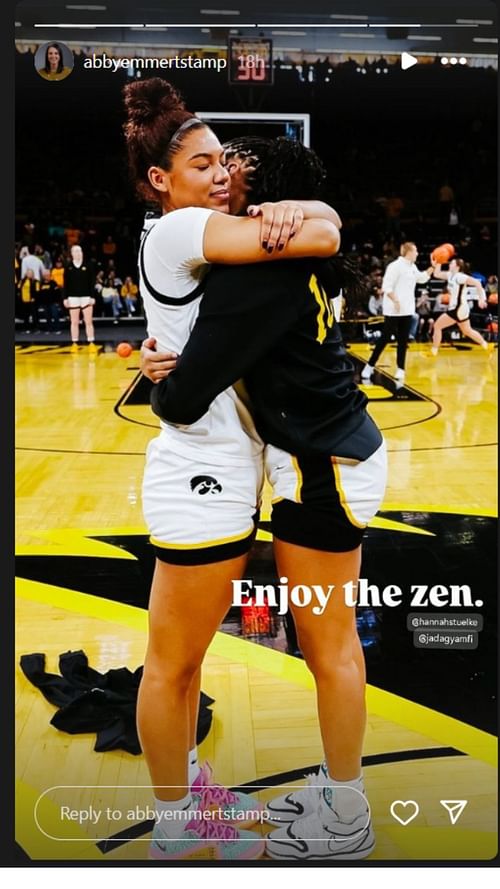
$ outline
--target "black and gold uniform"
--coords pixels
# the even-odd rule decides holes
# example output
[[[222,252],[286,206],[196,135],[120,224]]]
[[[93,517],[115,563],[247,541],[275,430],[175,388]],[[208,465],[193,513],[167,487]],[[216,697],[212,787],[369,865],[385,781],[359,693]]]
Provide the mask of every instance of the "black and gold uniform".
[[[354,372],[333,313],[332,301],[341,287],[335,268],[327,261],[300,260],[262,264],[213,267],[207,278],[199,315],[174,372],[152,390],[152,408],[162,419],[181,424],[193,423],[206,412],[213,398],[242,377],[257,429],[266,444],[266,471],[274,489],[273,530],[277,536],[292,543],[332,551],[343,551],[355,548],[360,543],[362,532],[379,507],[385,486],[385,449],[380,431],[366,411],[367,398],[354,383]]]

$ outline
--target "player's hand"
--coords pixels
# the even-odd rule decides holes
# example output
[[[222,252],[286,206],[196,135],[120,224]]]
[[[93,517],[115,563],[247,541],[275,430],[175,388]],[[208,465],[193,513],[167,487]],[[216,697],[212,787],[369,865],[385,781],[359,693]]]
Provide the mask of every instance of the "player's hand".
[[[150,381],[156,384],[162,380],[167,378],[171,371],[175,369],[177,362],[177,354],[168,352],[162,353],[156,351],[156,338],[150,337],[143,341],[140,352],[140,370]]]
[[[432,254],[430,254],[430,265],[435,269],[440,268],[440,264],[436,262],[433,258]]]
[[[401,311],[400,310],[400,303],[399,299],[395,298],[394,297],[393,302],[394,306],[397,312]]]
[[[248,215],[255,217],[261,215],[261,240],[263,248],[271,252],[275,249],[282,250],[291,238],[300,232],[304,219],[304,212],[298,203],[289,200],[273,203],[268,201],[258,205],[250,205],[247,210]]]
[[[478,299],[478,306],[480,310],[486,309],[488,305],[487,300],[483,297]]]

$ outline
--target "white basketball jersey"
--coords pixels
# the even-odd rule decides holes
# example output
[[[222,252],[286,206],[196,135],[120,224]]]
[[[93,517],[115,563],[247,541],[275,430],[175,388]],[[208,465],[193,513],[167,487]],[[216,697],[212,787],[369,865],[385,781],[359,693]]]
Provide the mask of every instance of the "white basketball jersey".
[[[140,291],[144,304],[147,321],[148,335],[155,338],[157,351],[171,351],[180,355],[187,342],[197,317],[203,292],[203,279],[209,268],[203,254],[203,237],[206,224],[213,210],[193,207],[172,211],[155,220],[148,220],[142,234],[139,252],[139,269]],[[207,458],[210,448],[210,460],[221,465],[241,465],[261,456],[263,444],[257,433],[249,412],[231,387],[215,398],[206,414],[191,426],[181,426],[161,420],[162,434],[169,449],[182,455],[190,455],[195,459]],[[224,361],[224,355],[214,355],[214,361]]]

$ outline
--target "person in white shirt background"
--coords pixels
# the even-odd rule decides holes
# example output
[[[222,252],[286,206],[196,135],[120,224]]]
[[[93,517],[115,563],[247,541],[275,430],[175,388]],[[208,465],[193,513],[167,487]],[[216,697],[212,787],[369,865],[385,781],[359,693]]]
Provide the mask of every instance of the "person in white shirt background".
[[[21,278],[24,279],[27,275],[27,270],[32,270],[34,274],[34,279],[40,282],[42,279],[43,272],[45,267],[41,259],[32,253],[32,247],[26,246],[27,254],[22,258],[21,267]]]
[[[414,242],[406,242],[401,245],[399,257],[387,266],[382,284],[384,325],[382,336],[375,347],[361,374],[363,380],[371,379],[376,363],[392,336],[396,336],[397,346],[397,369],[394,375],[396,380],[405,380],[405,362],[409,336],[415,309],[415,285],[426,283],[432,275],[433,269],[431,265],[425,272],[419,271],[415,263],[418,256],[418,250]]]
[[[444,313],[438,317],[433,328],[433,342],[431,354],[436,357],[441,343],[443,329],[457,324],[462,334],[477,343],[485,350],[489,350],[489,345],[479,332],[472,328],[469,320],[470,312],[468,288],[475,288],[477,293],[478,305],[481,310],[487,307],[487,299],[481,281],[464,273],[465,264],[464,260],[454,257],[449,264],[448,271],[442,271],[439,264],[433,263],[433,275],[438,279],[448,281],[449,303]]]

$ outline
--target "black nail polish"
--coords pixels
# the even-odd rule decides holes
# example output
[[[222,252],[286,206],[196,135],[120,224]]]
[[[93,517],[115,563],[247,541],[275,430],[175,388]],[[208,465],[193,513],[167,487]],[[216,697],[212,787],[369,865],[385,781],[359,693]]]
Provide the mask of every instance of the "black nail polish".
[[[267,250],[268,246],[267,241],[263,241],[262,244],[263,249]]]
[[[268,246],[267,249],[267,251],[270,255],[273,251],[273,247]]]
[[[281,244],[279,245],[278,246],[278,250],[281,251],[283,250],[284,246],[285,245]]]

